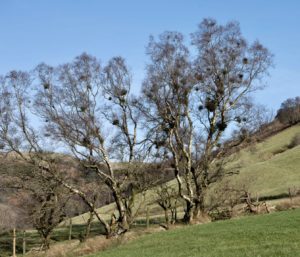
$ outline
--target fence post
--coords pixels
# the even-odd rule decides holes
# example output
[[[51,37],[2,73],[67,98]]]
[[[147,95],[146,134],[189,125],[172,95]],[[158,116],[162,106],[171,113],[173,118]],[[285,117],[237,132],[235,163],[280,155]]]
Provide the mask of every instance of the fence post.
[[[288,192],[291,204],[292,204],[293,200],[293,198],[292,189],[290,188],[288,188]]]
[[[27,254],[26,253],[26,232],[24,229],[23,234],[23,255]]]
[[[73,239],[72,238],[72,218],[70,218],[69,221],[69,240]]]
[[[147,230],[149,227],[150,221],[149,212],[149,208],[147,205],[146,216],[146,224]]]
[[[16,257],[16,230],[14,227],[13,232],[13,257]]]

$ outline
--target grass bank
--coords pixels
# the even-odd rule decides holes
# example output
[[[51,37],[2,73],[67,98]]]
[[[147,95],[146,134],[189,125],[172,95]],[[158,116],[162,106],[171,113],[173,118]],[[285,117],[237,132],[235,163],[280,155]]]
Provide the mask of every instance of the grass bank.
[[[93,255],[89,255],[89,257],[178,257],[203,257],[286,257],[295,257],[300,256],[300,209],[257,216],[243,217],[238,219],[223,221],[202,225],[195,225],[169,231],[157,233],[145,236],[113,249],[101,252]]]

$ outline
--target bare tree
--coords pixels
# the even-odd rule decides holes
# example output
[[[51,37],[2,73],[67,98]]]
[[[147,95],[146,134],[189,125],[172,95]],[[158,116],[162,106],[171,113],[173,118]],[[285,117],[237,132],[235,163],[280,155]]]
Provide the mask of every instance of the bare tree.
[[[22,228],[29,227],[27,226],[33,227],[37,230],[41,237],[42,241],[42,246],[48,249],[49,247],[49,239],[51,234],[58,224],[64,220],[66,209],[66,204],[70,197],[69,191],[51,178],[48,173],[41,173],[37,168],[22,161],[11,154],[5,161],[14,160],[14,167],[10,168],[8,166],[6,173],[2,178],[0,186],[2,189],[11,190],[14,194],[15,199],[11,198],[13,207],[18,208],[22,210],[22,219],[16,217],[15,227]],[[18,169],[18,165],[23,166],[21,171],[15,171]]]
[[[171,155],[176,179],[178,183],[179,193],[186,203],[184,220],[188,222],[198,218],[205,212],[204,200],[205,194],[209,185],[221,179],[225,174],[222,157],[226,149],[222,147],[221,140],[228,125],[237,120],[237,113],[243,111],[246,96],[261,87],[261,81],[272,63],[272,54],[256,40],[250,47],[242,36],[238,24],[234,22],[219,26],[213,19],[204,19],[199,28],[192,36],[192,44],[199,50],[195,57],[191,57],[188,49],[184,44],[184,37],[178,32],[167,32],[161,35],[157,42],[152,37],[147,49],[151,62],[147,67],[147,75],[143,85],[143,102],[140,106],[148,126],[149,138],[157,147],[168,151]]]
[[[168,230],[170,223],[173,224],[178,221],[177,220],[177,209],[179,197],[177,189],[173,187],[166,184],[162,184],[157,188],[156,193],[158,197],[157,200],[158,205],[164,210],[166,225],[166,227]],[[171,212],[171,222],[169,216]]]
[[[46,130],[51,139],[63,143],[82,164],[88,172],[95,172],[102,181],[112,193],[118,213],[116,231],[111,231],[112,234],[119,234],[129,229],[130,221],[126,193],[126,185],[130,184],[132,175],[142,169],[140,155],[137,163],[135,147],[137,146],[137,117],[134,112],[130,97],[131,77],[129,70],[121,57],[112,58],[106,67],[102,68],[99,61],[90,55],[82,54],[72,62],[55,68],[42,64],[37,67],[37,71],[40,85],[36,98],[36,108],[39,116],[46,121]],[[114,164],[119,160],[126,160],[128,164],[124,164],[121,169],[117,169],[118,164]]]
[[[9,153],[11,152],[17,159],[21,160],[27,164],[31,165],[38,171],[41,176],[47,175],[49,180],[58,183],[71,192],[79,196],[95,214],[98,219],[104,227],[108,235],[109,233],[109,227],[105,220],[95,211],[95,207],[84,192],[80,190],[75,186],[67,182],[62,175],[64,173],[62,167],[59,162],[56,155],[50,152],[46,146],[45,138],[47,137],[43,130],[38,130],[33,128],[32,123],[34,111],[30,88],[32,81],[31,77],[28,73],[12,71],[5,78],[1,80],[0,87],[1,100],[0,105],[1,110],[0,115],[0,138],[2,146],[4,152]]]
[[[29,214],[32,221],[34,227],[38,232],[43,240],[42,243],[42,247],[49,250],[50,244],[50,237],[54,229],[65,219],[66,213],[66,205],[70,197],[69,193],[65,188],[60,185],[56,183],[51,183],[48,182],[43,184],[42,188],[35,180],[34,186],[31,182],[32,187],[30,188],[32,201],[29,204],[30,208],[30,212]]]

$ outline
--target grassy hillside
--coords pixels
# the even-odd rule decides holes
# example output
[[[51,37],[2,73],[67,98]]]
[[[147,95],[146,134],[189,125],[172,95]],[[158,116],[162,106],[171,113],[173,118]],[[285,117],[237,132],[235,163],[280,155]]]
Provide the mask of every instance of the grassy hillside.
[[[237,176],[233,176],[229,178],[234,184],[249,184],[249,191],[260,196],[268,196],[286,193],[290,187],[296,187],[300,188],[300,144],[296,147],[289,149],[288,146],[295,135],[300,134],[300,125],[296,125],[281,132],[271,137],[260,143],[249,147],[230,157],[232,160],[227,168],[238,167],[240,172]]]
[[[300,209],[258,216],[247,217],[226,221],[216,222],[203,225],[196,225],[145,236],[141,238],[119,247],[92,255],[89,257],[150,257],[154,256],[159,257],[179,257],[192,256],[202,257],[259,257],[295,257],[300,256]]]
[[[300,188],[300,145],[289,150],[288,146],[295,135],[300,134],[300,124],[289,128],[261,142],[241,150],[240,152],[236,153],[229,157],[229,161],[227,165],[227,170],[235,169],[239,169],[239,174],[227,178],[233,186],[240,187],[245,185],[253,196],[258,195],[261,197],[277,195],[287,193],[289,188]],[[140,209],[139,213],[141,218],[145,218],[145,213],[147,206],[150,210],[151,217],[159,216],[163,214],[161,209],[154,203],[155,199],[155,190],[149,190],[146,195],[137,197],[136,204]],[[113,203],[99,209],[99,212],[108,220],[115,207]],[[83,224],[87,219],[87,215],[81,215],[73,219],[74,224]],[[169,181],[170,185],[176,186],[176,181]]]

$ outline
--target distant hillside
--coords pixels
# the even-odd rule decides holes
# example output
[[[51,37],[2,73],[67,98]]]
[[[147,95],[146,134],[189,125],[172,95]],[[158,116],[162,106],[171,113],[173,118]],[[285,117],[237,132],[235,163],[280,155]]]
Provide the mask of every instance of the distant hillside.
[[[300,134],[300,123],[268,138],[262,142],[248,147],[230,157],[233,160],[228,164],[227,169],[235,167],[239,167],[239,174],[229,178],[233,183],[238,184],[246,183],[249,184],[249,191],[260,196],[269,196],[287,193],[288,188],[295,187],[300,188],[300,145],[290,148],[289,148],[292,141],[295,136]]]

